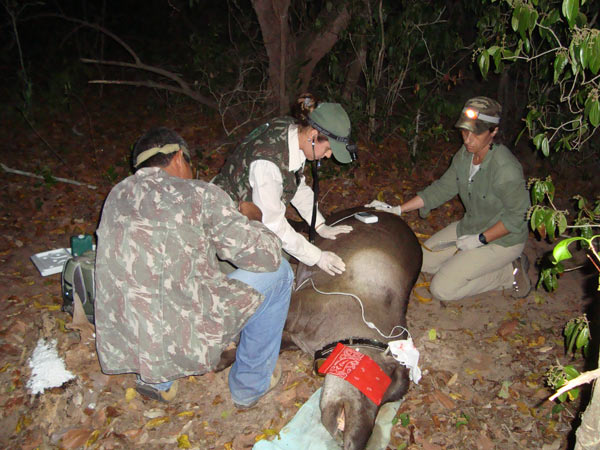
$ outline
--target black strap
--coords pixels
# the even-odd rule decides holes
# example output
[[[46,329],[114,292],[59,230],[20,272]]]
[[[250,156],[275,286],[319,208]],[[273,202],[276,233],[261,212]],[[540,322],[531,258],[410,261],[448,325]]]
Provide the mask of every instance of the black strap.
[[[315,228],[318,205],[319,185],[318,174],[317,161],[311,161],[312,165],[311,167],[313,180],[313,193],[314,191],[313,204],[312,217],[309,232],[309,242],[314,243],[316,235],[316,230]]]
[[[338,343],[351,347],[365,347],[383,351],[387,350],[388,344],[373,339],[354,337],[352,337],[347,339],[336,341],[326,345],[322,348],[314,353],[314,373],[320,375],[318,372],[319,361],[324,360],[330,355]]]

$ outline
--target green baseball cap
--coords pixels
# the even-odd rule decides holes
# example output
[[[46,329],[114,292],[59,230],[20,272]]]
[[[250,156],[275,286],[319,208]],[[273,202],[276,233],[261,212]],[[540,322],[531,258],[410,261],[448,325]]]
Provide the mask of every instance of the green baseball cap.
[[[309,115],[308,120],[309,124],[318,131],[328,137],[331,149],[334,156],[339,162],[344,164],[352,162],[353,158],[350,151],[354,152],[355,147],[350,141],[351,125],[349,117],[341,105],[337,103],[320,103]]]
[[[466,102],[459,118],[454,127],[465,129],[479,135],[491,128],[499,126],[502,111],[502,107],[497,101],[487,97],[479,96],[470,99]]]

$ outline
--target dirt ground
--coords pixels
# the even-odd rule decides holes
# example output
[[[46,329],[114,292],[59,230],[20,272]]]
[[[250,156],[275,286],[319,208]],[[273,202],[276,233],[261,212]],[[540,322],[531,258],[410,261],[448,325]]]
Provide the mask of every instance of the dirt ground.
[[[261,438],[272,439],[323,381],[311,373],[311,356],[292,351],[281,354],[284,372],[283,382],[253,409],[241,412],[234,408],[228,391],[225,371],[182,380],[176,401],[167,405],[132,395],[135,375],[107,376],[100,372],[92,339],[80,339],[80,333],[68,328],[72,318],[61,310],[60,275],[42,277],[28,258],[38,252],[69,246],[69,237],[81,233],[94,234],[103,200],[113,184],[127,175],[129,149],[137,137],[152,125],[167,125],[177,130],[199,154],[198,177],[208,180],[217,173],[232,142],[222,139],[218,120],[205,118],[193,105],[166,106],[151,99],[147,91],[117,91],[115,95],[95,96],[67,111],[39,109],[29,124],[15,116],[2,123],[0,162],[11,168],[62,177],[96,185],[97,189],[0,172],[0,284],[0,430],[0,447],[28,449],[119,448],[149,448],[245,449]],[[581,370],[584,360],[565,358],[561,333],[565,321],[589,309],[597,277],[590,271],[572,271],[561,277],[557,293],[537,291],[517,302],[504,292],[490,292],[443,306],[436,300],[424,302],[430,295],[421,287],[411,299],[408,314],[409,329],[421,354],[422,381],[412,385],[399,410],[389,446],[393,449],[568,449],[568,440],[580,406],[579,400],[560,407],[546,400],[551,393],[545,386],[543,375],[550,365],[572,363]],[[325,214],[368,202],[381,192],[388,202],[397,204],[440,176],[458,145],[457,140],[433,146],[414,169],[400,140],[371,147],[360,146],[360,163],[346,170],[326,161],[323,168],[321,208]],[[39,338],[56,339],[59,354],[77,378],[63,386],[32,397],[25,386],[30,377],[29,358]],[[426,221],[411,212],[405,218],[416,233],[427,236],[461,214],[462,208],[457,200],[435,210]],[[533,263],[552,247],[531,234],[526,252]],[[535,157],[523,157],[526,174],[545,176]],[[564,182],[577,192],[579,180]],[[529,277],[537,281],[537,270],[532,264]]]

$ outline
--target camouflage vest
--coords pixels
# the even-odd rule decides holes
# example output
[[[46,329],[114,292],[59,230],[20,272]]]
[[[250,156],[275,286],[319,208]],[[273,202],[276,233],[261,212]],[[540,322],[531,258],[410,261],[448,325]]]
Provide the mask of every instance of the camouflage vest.
[[[212,182],[227,192],[234,201],[252,201],[252,189],[249,182],[249,170],[251,163],[257,160],[266,160],[275,164],[280,170],[283,181],[283,188],[282,201],[287,205],[296,193],[299,180],[295,172],[289,171],[288,127],[295,122],[292,117],[282,117],[274,119],[252,131],[229,156],[220,172]]]

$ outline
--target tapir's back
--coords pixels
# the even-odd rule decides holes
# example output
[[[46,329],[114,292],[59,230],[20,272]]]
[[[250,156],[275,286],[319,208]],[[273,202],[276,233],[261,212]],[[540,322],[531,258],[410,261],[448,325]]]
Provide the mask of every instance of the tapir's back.
[[[290,339],[304,351],[311,353],[330,343],[350,337],[372,338],[382,342],[388,341],[363,323],[360,305],[356,299],[346,295],[326,295],[318,293],[315,289],[325,292],[343,292],[353,294],[361,299],[364,306],[364,318],[380,329],[384,334],[388,334],[395,325],[405,326],[405,318],[409,295],[421,269],[422,255],[419,244],[413,232],[401,218],[393,214],[371,210],[369,212],[378,216],[378,222],[370,224],[363,223],[353,218],[353,213],[365,209],[356,208],[338,213],[327,222],[333,224],[340,218],[349,217],[337,223],[351,225],[355,228],[348,234],[339,234],[335,240],[318,239],[316,245],[324,251],[331,251],[339,255],[346,264],[346,270],[342,275],[330,276],[315,266],[310,268],[300,263],[296,276],[296,290],[293,294],[285,329],[286,339]]]

